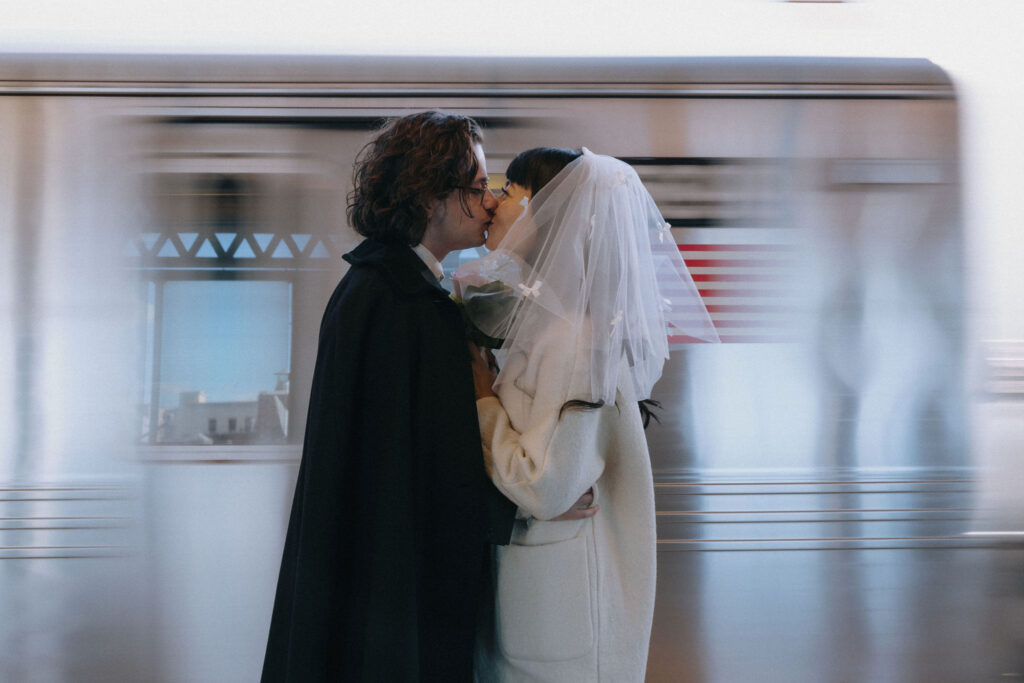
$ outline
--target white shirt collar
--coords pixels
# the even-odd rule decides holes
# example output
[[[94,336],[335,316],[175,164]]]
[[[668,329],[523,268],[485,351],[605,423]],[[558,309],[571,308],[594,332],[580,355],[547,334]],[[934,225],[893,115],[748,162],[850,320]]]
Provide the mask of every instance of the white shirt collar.
[[[428,267],[435,276],[439,282],[443,279],[443,269],[441,264],[431,252],[423,244],[419,244],[411,248]]]

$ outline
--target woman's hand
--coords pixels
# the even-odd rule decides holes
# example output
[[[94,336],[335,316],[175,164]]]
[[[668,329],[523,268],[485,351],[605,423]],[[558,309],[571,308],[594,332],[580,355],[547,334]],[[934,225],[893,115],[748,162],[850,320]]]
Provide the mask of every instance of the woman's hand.
[[[589,488],[580,498],[569,510],[549,521],[570,521],[583,519],[593,517],[598,511],[600,506],[594,502],[593,488]]]
[[[475,394],[477,399],[496,395],[492,387],[497,375],[497,365],[491,350],[478,347],[473,343],[469,341],[469,347],[472,364]]]

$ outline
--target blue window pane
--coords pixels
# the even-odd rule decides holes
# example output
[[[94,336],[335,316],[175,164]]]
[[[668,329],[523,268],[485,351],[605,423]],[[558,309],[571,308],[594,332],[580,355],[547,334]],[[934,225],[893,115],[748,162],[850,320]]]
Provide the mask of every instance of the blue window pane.
[[[258,282],[187,281],[164,283],[159,380],[159,395],[162,425],[157,441],[165,443],[239,443],[280,441],[287,436],[288,375],[290,371],[291,285],[286,282]],[[239,419],[254,425],[252,434],[226,428],[217,431],[212,424],[229,425]]]

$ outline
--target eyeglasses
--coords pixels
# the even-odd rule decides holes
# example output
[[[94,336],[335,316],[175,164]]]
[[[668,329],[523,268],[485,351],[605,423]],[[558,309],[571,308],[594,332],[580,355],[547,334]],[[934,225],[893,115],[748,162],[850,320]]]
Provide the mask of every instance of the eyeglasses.
[[[486,200],[487,195],[490,194],[494,198],[494,194],[490,187],[486,188],[465,186],[461,186],[456,189],[473,195],[477,197],[482,207]]]

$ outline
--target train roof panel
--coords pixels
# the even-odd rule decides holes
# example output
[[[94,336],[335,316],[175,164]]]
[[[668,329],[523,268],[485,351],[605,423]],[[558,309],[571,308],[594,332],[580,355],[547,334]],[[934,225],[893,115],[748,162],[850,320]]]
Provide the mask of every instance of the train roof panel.
[[[945,72],[929,60],[896,58],[739,57],[621,58],[470,58],[356,57],[196,55],[0,55],[0,92],[7,94],[62,94],[62,89],[72,88],[84,92],[140,88],[149,93],[200,94],[203,88],[223,93],[237,87],[248,93],[328,95],[342,91],[406,89],[491,91],[513,95],[526,88],[552,93],[592,89],[651,91],[676,89],[683,91],[758,91],[797,87],[812,95],[819,90],[867,88],[883,91],[904,88],[951,93],[953,85]]]

